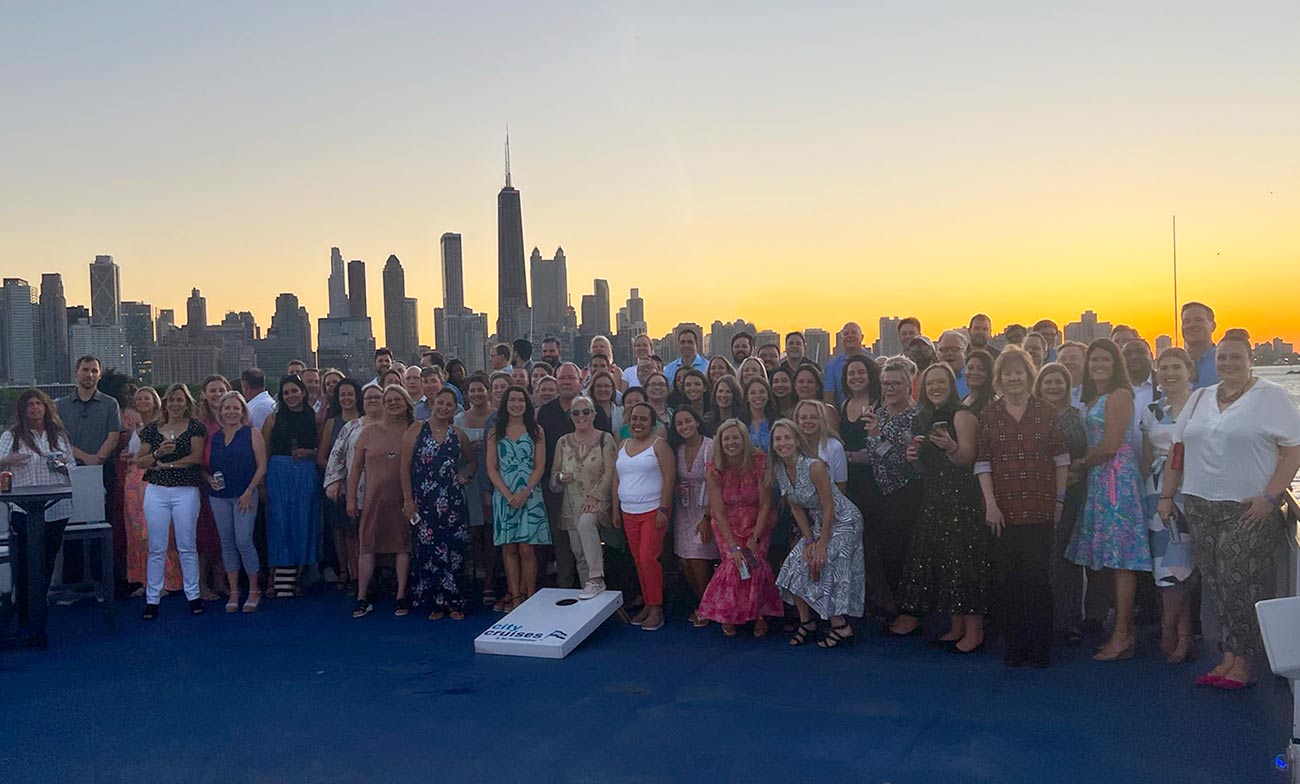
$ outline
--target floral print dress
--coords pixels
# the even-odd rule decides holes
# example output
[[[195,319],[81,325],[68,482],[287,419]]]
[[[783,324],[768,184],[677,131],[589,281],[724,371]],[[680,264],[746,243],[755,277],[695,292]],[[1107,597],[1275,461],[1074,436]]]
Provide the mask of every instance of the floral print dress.
[[[414,553],[411,569],[410,590],[416,606],[428,604],[437,609],[461,612],[464,608],[464,600],[458,581],[465,559],[468,541],[468,510],[464,494],[456,479],[461,460],[461,444],[455,427],[449,427],[441,440],[436,439],[427,420],[421,427],[415,446],[411,464],[412,489],[419,517],[413,533]]]

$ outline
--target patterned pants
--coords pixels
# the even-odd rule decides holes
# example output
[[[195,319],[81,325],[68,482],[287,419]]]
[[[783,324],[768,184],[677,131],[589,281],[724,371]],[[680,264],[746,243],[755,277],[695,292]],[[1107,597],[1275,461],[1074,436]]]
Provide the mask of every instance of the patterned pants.
[[[1254,607],[1255,602],[1272,597],[1275,588],[1274,577],[1275,556],[1281,543],[1283,524],[1281,512],[1277,511],[1262,523],[1248,524],[1239,521],[1248,505],[1233,501],[1210,501],[1190,495],[1186,497],[1186,516],[1191,526],[1194,559],[1215,601],[1216,616],[1220,629],[1220,647],[1223,652],[1247,657],[1256,656],[1263,647]]]

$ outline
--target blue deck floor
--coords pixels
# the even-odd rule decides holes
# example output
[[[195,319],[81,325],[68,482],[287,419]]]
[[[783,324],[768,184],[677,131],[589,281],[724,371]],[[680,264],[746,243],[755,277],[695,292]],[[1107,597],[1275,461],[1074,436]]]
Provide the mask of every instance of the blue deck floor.
[[[1086,649],[1061,649],[1051,670],[1005,670],[995,652],[969,658],[928,650],[920,640],[884,640],[865,633],[853,650],[787,649],[783,639],[722,638],[717,626],[695,630],[679,620],[653,635],[611,620],[565,661],[474,655],[471,640],[491,619],[481,611],[462,623],[391,617],[391,602],[360,622],[347,618],[350,602],[332,591],[304,599],[267,602],[257,615],[224,615],[218,603],[203,618],[190,618],[178,598],[165,599],[163,618],[149,626],[138,619],[138,603],[121,603],[118,633],[107,635],[92,604],[52,609],[50,651],[0,650],[0,782],[371,782],[466,781],[613,782],[703,781],[962,782],[1280,782],[1270,763],[1289,729],[1290,696],[1284,684],[1265,674],[1256,688],[1238,693],[1207,692],[1192,685],[1201,664],[1171,667],[1151,656],[1105,666],[1088,661]]]

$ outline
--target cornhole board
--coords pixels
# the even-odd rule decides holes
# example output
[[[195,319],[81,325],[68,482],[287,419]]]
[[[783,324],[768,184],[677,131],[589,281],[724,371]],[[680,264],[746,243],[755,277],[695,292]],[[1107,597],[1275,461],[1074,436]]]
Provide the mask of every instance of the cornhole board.
[[[518,607],[492,625],[476,638],[474,643],[475,653],[561,659],[578,647],[588,636],[622,606],[622,592],[607,590],[590,600],[578,600],[578,589],[543,588]]]

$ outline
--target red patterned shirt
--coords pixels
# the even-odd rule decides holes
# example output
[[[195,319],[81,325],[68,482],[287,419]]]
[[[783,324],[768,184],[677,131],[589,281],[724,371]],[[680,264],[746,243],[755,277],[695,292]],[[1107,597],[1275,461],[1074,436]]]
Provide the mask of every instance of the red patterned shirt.
[[[1054,518],[1056,499],[1056,468],[1070,463],[1062,429],[1052,406],[1031,397],[1019,422],[1008,412],[1004,398],[999,398],[985,408],[980,423],[975,474],[988,473],[992,475],[995,499],[1007,525],[1050,523]]]

